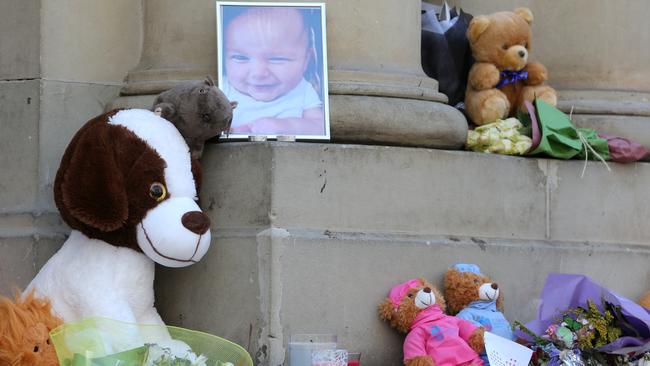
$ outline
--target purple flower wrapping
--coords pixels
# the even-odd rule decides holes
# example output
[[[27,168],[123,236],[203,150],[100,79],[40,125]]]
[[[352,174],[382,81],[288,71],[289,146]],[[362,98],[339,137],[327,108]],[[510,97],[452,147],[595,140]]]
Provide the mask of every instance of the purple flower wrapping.
[[[552,273],[548,275],[540,296],[540,303],[536,319],[525,326],[539,336],[543,335],[547,328],[558,320],[566,310],[581,307],[587,308],[587,300],[592,300],[602,312],[601,299],[615,306],[620,306],[621,312],[632,327],[638,333],[639,337],[624,336],[613,342],[600,348],[603,352],[613,352],[625,347],[637,347],[650,342],[650,312],[636,303],[613,292],[595,283],[585,275]],[[531,339],[519,330],[517,335],[527,339]]]

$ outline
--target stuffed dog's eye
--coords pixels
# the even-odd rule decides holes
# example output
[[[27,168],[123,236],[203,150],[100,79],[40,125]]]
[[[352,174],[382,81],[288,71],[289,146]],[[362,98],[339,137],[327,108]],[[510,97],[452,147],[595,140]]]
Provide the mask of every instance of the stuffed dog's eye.
[[[502,47],[503,50],[508,50],[508,48],[509,48],[507,44],[503,44]]]
[[[35,353],[37,353],[39,351],[39,347],[38,346],[34,346],[33,351]]]
[[[411,294],[410,292],[408,295],[409,298],[412,298],[413,296],[412,292]]]
[[[210,114],[205,113],[201,115],[202,120],[205,122],[209,122],[210,120]]]
[[[204,94],[206,93],[206,89],[202,88],[200,88],[199,91],[200,94]]]
[[[150,187],[149,196],[159,202],[161,201],[166,197],[167,193],[165,186],[161,183],[157,182],[154,182]]]

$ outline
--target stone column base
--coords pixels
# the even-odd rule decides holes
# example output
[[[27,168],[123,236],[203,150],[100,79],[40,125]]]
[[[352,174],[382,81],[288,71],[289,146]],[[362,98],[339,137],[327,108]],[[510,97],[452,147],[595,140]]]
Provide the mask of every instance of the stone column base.
[[[333,142],[352,142],[357,143],[451,149],[461,149],[465,142],[467,133],[467,123],[465,118],[458,110],[442,103],[424,100],[355,95],[330,95],[330,115],[331,137]],[[123,108],[141,108],[150,109],[156,95],[139,95],[137,96],[123,96],[108,104],[106,109]]]

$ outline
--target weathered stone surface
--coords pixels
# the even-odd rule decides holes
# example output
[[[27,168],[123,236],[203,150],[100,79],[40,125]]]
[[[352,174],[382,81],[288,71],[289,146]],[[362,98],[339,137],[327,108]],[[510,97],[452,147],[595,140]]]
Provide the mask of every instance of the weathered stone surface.
[[[105,84],[121,87],[127,72],[137,65],[142,47],[142,22],[143,10],[141,1],[119,0],[92,2],[81,0],[49,0],[42,2],[41,16],[41,51],[42,77],[51,80],[70,81]]]
[[[445,104],[420,100],[348,95],[330,95],[330,123],[332,140],[338,142],[373,143],[385,145],[419,146],[432,148],[455,149],[461,148],[465,144],[467,133],[467,123],[465,117],[457,110]]]
[[[33,79],[39,77],[40,73],[40,20],[41,0],[26,0],[22,1],[0,1],[0,80]]]
[[[611,172],[600,162],[590,162],[583,178],[580,178],[584,163],[579,161],[561,162],[549,161],[549,168],[557,172],[557,185],[549,187],[550,234],[552,238],[559,240],[590,242],[602,242],[650,245],[650,228],[647,224],[647,219],[650,215],[650,195],[647,191],[648,182],[650,182],[650,165],[645,163],[629,164],[610,164]]]
[[[35,237],[29,236],[7,237],[3,235],[3,231],[0,229],[0,295],[9,296],[15,288],[24,289],[45,263],[60,247],[64,240],[62,237]]]
[[[0,165],[2,169],[0,176],[0,213],[15,212],[28,212],[33,206],[36,199],[38,187],[38,165],[39,127],[40,85],[39,80],[23,81],[0,82],[0,124],[1,128],[0,137]]]
[[[558,108],[569,114],[573,109],[573,114],[606,115],[641,116],[650,117],[650,93],[635,92],[629,91],[603,90],[560,90],[558,97]]]
[[[580,179],[583,162],[525,158],[475,153],[392,147],[326,144],[268,142],[264,143],[221,143],[208,146],[204,161],[205,171],[202,202],[214,219],[216,228],[256,228],[269,226],[293,229],[318,227],[324,230],[364,232],[400,232],[505,238],[545,239],[571,241],[593,240],[601,242],[649,245],[649,233],[640,225],[623,227],[623,223],[634,223],[648,215],[644,207],[650,207],[650,197],[643,192],[644,183],[650,180],[650,165],[644,163],[624,164],[611,163],[612,172],[608,172],[601,163],[590,162],[584,178]],[[564,222],[578,233],[587,233],[597,221],[599,226],[591,237],[567,236],[561,228]],[[615,221],[600,220],[604,211],[617,212]],[[590,209],[583,210],[579,202],[588,203]],[[578,193],[580,201],[576,202],[570,197]],[[600,210],[593,210],[600,202],[604,203]],[[626,188],[612,191],[612,187]]]

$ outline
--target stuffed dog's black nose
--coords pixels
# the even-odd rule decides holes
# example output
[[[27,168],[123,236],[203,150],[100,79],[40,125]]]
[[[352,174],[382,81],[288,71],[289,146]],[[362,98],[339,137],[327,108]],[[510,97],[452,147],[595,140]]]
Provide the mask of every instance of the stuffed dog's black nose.
[[[495,289],[494,290],[498,289],[498,284],[496,283],[492,283],[491,286],[491,288]]]
[[[432,290],[428,287],[426,287],[422,290],[426,293],[430,293],[431,291]]]
[[[524,51],[519,51],[518,53],[521,58],[525,57],[525,55],[526,55]]]
[[[209,229],[210,225],[210,221],[208,217],[204,213],[200,211],[192,211],[184,214],[181,220],[184,227],[196,234],[201,235],[205,233]]]

